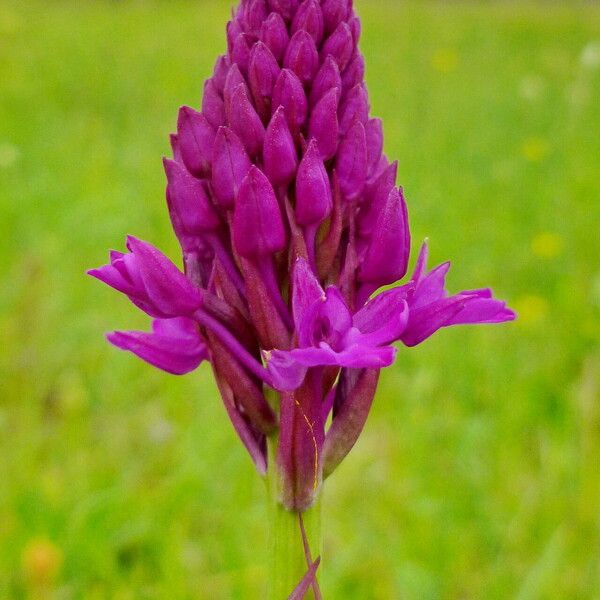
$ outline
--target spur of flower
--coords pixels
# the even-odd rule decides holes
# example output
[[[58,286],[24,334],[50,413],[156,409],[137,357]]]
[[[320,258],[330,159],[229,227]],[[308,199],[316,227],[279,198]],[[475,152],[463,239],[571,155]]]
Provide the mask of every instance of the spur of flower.
[[[272,473],[274,496],[283,509],[298,514],[307,511],[318,497],[322,482],[351,450],[366,423],[381,369],[393,363],[399,348],[419,345],[441,328],[462,324],[497,323],[514,319],[514,313],[487,288],[449,294],[445,284],[449,262],[428,270],[428,246],[423,244],[411,276],[406,281],[411,243],[405,192],[396,184],[398,163],[389,161],[383,152],[383,123],[372,117],[364,79],[365,63],[359,48],[361,25],[350,0],[242,0],[227,26],[227,53],[218,57],[211,77],[205,82],[201,111],[185,106],[180,109],[176,133],[171,136],[173,158],[163,160],[167,179],[166,199],[171,221],[182,250],[183,272],[151,244],[128,237],[128,253],[111,252],[110,263],[89,273],[122,293],[153,319],[152,332],[114,332],[107,337],[111,343],[170,373],[185,374],[209,361],[229,418],[261,474]],[[309,570],[318,562],[306,559]]]

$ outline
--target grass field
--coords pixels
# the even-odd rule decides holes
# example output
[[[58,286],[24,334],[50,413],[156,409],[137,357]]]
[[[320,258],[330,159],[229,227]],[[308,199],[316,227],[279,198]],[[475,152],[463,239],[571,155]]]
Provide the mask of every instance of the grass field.
[[[453,259],[452,290],[489,284],[520,313],[518,322],[502,327],[446,330],[416,350],[401,350],[396,366],[386,371],[365,435],[326,488],[323,588],[325,599],[478,600],[600,599],[600,7],[592,4],[426,3],[365,0],[359,3],[373,112],[385,119],[386,153],[400,161],[400,178],[410,204],[414,244],[429,235],[434,261]],[[144,327],[147,321],[126,300],[83,275],[86,268],[103,263],[108,247],[122,247],[125,233],[135,233],[178,257],[164,205],[161,162],[180,104],[199,105],[201,85],[223,43],[229,3],[224,0],[143,2],[3,0],[0,4],[0,564],[0,599],[260,599],[266,575],[264,488],[229,425],[207,368],[184,378],[173,378],[107,346],[101,336],[109,329]]]

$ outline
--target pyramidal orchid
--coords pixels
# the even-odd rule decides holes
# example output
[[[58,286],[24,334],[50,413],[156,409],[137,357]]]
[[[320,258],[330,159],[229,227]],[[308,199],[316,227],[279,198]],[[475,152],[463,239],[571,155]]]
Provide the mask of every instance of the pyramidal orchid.
[[[320,555],[319,500],[323,480],[333,472],[355,444],[367,420],[381,369],[393,364],[399,347],[419,345],[441,328],[461,324],[496,323],[514,319],[515,315],[486,288],[448,294],[445,283],[449,262],[429,270],[426,244],[422,247],[412,274],[406,281],[411,242],[406,201],[396,181],[397,165],[384,155],[382,120],[372,118],[364,80],[365,62],[359,50],[360,24],[350,0],[242,0],[227,26],[227,52],[216,60],[213,75],[205,82],[201,110],[182,106],[172,139],[173,159],[164,159],[168,211],[183,254],[183,272],[150,244],[129,236],[126,253],[111,252],[109,264],[88,272],[123,294],[154,319],[151,332],[115,332],[108,335],[109,342],[172,374],[184,374],[209,361],[229,419],[270,490],[273,528],[272,598],[303,597],[307,591],[320,598],[316,574]]]

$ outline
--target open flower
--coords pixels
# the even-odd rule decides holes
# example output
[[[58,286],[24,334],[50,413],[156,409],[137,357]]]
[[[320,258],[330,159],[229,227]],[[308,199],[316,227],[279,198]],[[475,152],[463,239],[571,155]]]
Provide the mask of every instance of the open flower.
[[[129,235],[126,244],[130,252],[125,254],[115,251],[110,252],[110,264],[88,271],[89,274],[128,296],[131,301],[149,315],[158,318],[168,318],[192,314],[202,303],[200,292],[192,282],[181,273],[173,263],[158,250],[149,244]]]
[[[408,319],[408,308],[405,289],[398,289],[384,292],[369,302],[353,316],[337,287],[331,285],[324,292],[306,260],[299,258],[295,265],[293,283],[294,290],[293,308],[298,347],[289,351],[275,350],[267,353],[269,370],[273,375],[273,384],[282,391],[292,391],[300,386],[309,367],[325,366],[380,369],[393,363],[396,351],[389,344],[399,338],[406,326]]]

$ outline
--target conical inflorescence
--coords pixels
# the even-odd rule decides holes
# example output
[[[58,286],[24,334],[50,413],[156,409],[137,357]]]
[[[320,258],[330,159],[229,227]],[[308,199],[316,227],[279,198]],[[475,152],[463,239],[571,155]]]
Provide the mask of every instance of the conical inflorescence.
[[[113,332],[109,341],[169,373],[182,374],[193,370],[204,360],[210,361],[228,415],[261,474],[267,471],[266,437],[276,438],[281,502],[290,510],[303,511],[313,503],[323,478],[331,473],[354,445],[366,421],[376,389],[380,369],[394,362],[397,340],[410,347],[420,343],[444,326],[473,323],[495,323],[513,319],[515,314],[485,288],[449,295],[444,286],[449,263],[427,269],[427,247],[423,245],[410,280],[398,286],[407,271],[410,249],[408,216],[403,190],[396,186],[397,164],[384,156],[382,120],[372,118],[364,79],[365,61],[359,50],[360,22],[349,0],[243,0],[227,26],[227,53],[217,59],[212,76],[205,82],[201,110],[182,106],[172,141],[173,159],[165,159],[168,210],[183,252],[184,274],[152,245],[128,237],[128,253],[111,252],[111,263],[89,273],[125,294],[154,319],[152,332]]]

